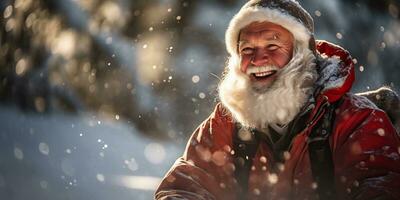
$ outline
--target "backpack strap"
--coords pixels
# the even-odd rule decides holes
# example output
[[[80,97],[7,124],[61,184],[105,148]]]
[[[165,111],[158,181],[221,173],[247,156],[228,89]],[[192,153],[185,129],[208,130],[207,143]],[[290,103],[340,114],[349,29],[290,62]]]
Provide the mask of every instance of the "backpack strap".
[[[312,129],[307,141],[310,161],[312,173],[314,180],[317,185],[317,191],[320,199],[328,200],[335,199],[334,171],[334,165],[332,157],[332,154],[329,142],[329,139],[332,132],[335,118],[335,110],[341,102],[341,99],[335,103],[330,105],[325,108],[325,112],[322,117]]]
[[[249,176],[252,164],[259,145],[260,138],[258,136],[255,131],[241,126],[239,123],[237,123],[235,132],[233,135],[233,147],[234,153],[233,151],[235,170],[234,174],[238,184],[242,188],[238,192],[238,199],[246,199],[247,197]]]

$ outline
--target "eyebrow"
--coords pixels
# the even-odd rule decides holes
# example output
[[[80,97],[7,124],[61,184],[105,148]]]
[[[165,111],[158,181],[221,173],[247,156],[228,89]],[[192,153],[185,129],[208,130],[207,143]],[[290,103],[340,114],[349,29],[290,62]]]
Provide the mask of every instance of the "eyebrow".
[[[271,36],[269,36],[262,39],[269,40],[275,40],[280,38],[280,34],[274,34]],[[239,40],[238,42],[238,46],[247,44],[248,43],[250,42],[247,40]],[[276,38],[273,37],[276,36]]]
[[[238,46],[243,45],[248,43],[248,41],[246,40],[241,40],[238,42]]]

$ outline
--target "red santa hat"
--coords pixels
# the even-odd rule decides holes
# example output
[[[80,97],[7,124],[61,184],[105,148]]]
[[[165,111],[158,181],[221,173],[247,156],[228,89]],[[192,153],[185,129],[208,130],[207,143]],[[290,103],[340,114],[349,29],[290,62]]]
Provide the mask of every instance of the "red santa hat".
[[[238,41],[241,28],[242,29],[253,22],[262,22],[266,21],[280,25],[292,33],[296,41],[296,44],[309,49],[315,52],[314,25],[311,15],[295,0],[249,0],[232,19],[226,32],[225,39],[227,51],[232,56],[237,55],[238,49]]]

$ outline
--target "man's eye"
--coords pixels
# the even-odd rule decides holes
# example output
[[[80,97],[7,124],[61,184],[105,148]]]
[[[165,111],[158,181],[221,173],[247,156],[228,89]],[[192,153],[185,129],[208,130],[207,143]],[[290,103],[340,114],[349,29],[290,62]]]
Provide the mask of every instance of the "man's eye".
[[[241,53],[244,54],[249,55],[247,54],[252,54],[254,50],[251,48],[245,48],[241,50]]]
[[[275,50],[279,48],[280,47],[274,44],[271,44],[267,46],[267,49],[271,51]]]

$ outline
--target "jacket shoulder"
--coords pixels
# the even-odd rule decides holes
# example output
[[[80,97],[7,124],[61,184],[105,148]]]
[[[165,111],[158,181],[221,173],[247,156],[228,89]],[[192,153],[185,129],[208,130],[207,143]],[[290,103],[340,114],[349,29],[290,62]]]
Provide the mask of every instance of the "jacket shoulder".
[[[399,152],[400,138],[385,112],[379,108],[366,97],[353,94],[346,94],[343,98],[343,102],[336,111],[335,127],[331,136],[332,155],[335,165],[335,175],[341,179],[340,184],[337,184],[337,190],[343,197],[349,195],[347,191],[353,191],[350,196],[358,194],[361,199],[369,199],[368,195],[372,195],[381,194],[391,196],[395,194],[400,195],[397,191],[400,175],[400,162]],[[380,188],[382,186],[386,188],[383,192]]]
[[[333,131],[333,142],[334,148],[339,148],[343,145],[357,141],[372,140],[376,141],[375,145],[382,144],[386,141],[394,139],[398,140],[398,135],[393,125],[385,112],[379,108],[371,101],[367,97],[349,93],[345,94],[342,101],[343,101],[336,110],[335,127]]]
[[[201,148],[206,148],[211,152],[230,149],[232,145],[232,135],[234,131],[235,125],[228,111],[223,107],[221,103],[218,103],[215,107],[214,111],[210,115],[210,116],[201,123],[193,133],[188,143],[186,148],[185,155],[190,157],[190,152],[197,149]]]
[[[347,103],[346,107],[350,107],[354,109],[361,110],[380,110],[371,100],[364,96],[351,93],[346,93],[343,99],[344,99],[343,103]]]
[[[235,199],[234,197],[237,186],[236,182],[232,179],[234,170],[233,160],[231,154],[231,147],[232,135],[234,124],[231,119],[229,113],[223,108],[221,104],[217,104],[214,110],[207,119],[202,122],[193,133],[187,144],[184,154],[174,164],[161,183],[156,192],[157,199]],[[222,182],[226,187],[219,187]]]

